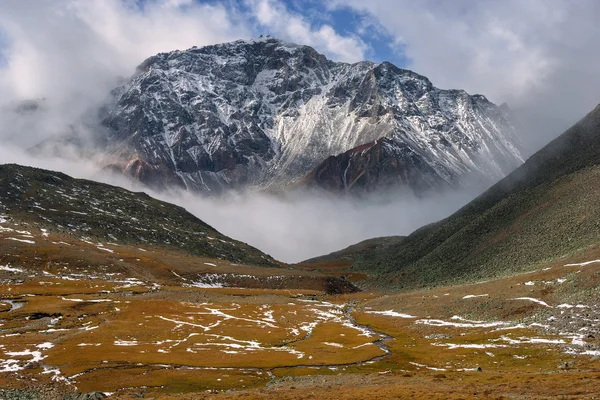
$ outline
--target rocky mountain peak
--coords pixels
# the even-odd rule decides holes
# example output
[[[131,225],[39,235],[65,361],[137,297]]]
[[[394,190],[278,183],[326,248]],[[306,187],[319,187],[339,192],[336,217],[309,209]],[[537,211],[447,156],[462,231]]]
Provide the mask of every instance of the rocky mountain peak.
[[[386,62],[379,64],[366,61],[352,64],[331,61],[310,47],[290,43],[268,36],[159,54],[144,61],[130,81],[115,90],[112,104],[107,105],[103,121],[110,133],[107,150],[123,160],[121,164],[128,165],[131,159],[140,159],[136,165],[162,171],[157,175],[136,169],[135,176],[156,176],[194,191],[217,193],[230,189],[285,187],[299,180],[326,159],[378,139],[387,138],[399,148],[387,155],[409,150],[436,177],[426,179],[453,184],[466,174],[476,173],[493,180],[500,178],[522,162],[518,138],[507,112],[480,95],[471,96],[460,90],[439,90],[426,77]]]

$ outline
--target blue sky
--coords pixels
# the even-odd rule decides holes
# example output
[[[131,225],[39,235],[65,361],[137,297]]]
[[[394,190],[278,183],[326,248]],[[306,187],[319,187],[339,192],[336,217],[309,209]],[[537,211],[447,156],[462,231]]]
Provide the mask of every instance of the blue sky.
[[[366,13],[360,12],[348,7],[340,7],[333,9],[329,9],[321,2],[313,1],[283,0],[289,9],[299,14],[305,15],[314,25],[327,24],[331,25],[339,34],[346,35],[357,35],[368,47],[366,54],[367,59],[376,62],[388,61],[400,67],[406,66],[407,62],[406,58],[402,52],[402,46],[394,46],[394,37],[387,32],[384,27],[376,23],[374,19]]]
[[[376,62],[389,61],[400,67],[407,67],[407,59],[403,52],[403,45],[394,45],[395,41],[393,36],[371,16],[364,12],[348,7],[340,6],[332,7],[330,3],[316,0],[279,0],[289,12],[302,17],[310,24],[312,29],[316,30],[323,25],[329,25],[340,35],[358,38],[367,45],[364,59]],[[194,0],[198,4],[224,5],[233,10],[237,10],[243,15],[251,15],[252,3],[242,0]],[[271,32],[268,26],[261,26],[254,17],[249,19],[256,24],[252,28],[254,36],[262,34],[269,34],[276,37],[280,36],[275,32]],[[141,6],[149,0],[136,0]]]

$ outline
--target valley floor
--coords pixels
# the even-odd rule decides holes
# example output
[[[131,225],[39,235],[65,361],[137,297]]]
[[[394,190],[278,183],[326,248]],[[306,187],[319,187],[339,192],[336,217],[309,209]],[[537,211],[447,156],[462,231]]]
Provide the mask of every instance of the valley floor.
[[[600,252],[591,249],[570,258],[541,266],[536,272],[482,283],[391,294],[366,292],[331,296],[318,289],[231,288],[209,283],[195,285],[143,279],[140,275],[133,277],[130,270],[113,268],[87,270],[59,261],[36,263],[44,249],[11,239],[4,235],[0,239],[5,246],[0,264],[0,388],[0,398],[59,398],[72,393],[104,392],[114,398],[217,399],[359,399],[572,398],[600,398],[600,310],[597,293],[600,283]],[[95,244],[96,251],[116,259],[134,251],[129,248]],[[59,243],[58,238],[21,233],[19,238],[13,230],[11,238]]]

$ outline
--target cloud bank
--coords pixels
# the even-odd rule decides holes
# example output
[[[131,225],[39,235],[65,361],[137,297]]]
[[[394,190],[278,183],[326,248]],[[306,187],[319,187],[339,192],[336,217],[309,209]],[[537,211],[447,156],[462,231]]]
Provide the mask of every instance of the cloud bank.
[[[372,196],[367,199],[343,198],[322,193],[305,193],[287,197],[258,194],[250,196],[233,196],[217,202],[192,196],[188,194],[175,198],[177,202],[204,221],[219,229],[222,233],[252,245],[280,260],[293,263],[333,252],[369,238],[384,236],[406,235],[424,225],[444,218],[457,210],[479,192],[473,188],[467,191],[446,191],[430,197],[418,199],[409,193],[393,192]]]

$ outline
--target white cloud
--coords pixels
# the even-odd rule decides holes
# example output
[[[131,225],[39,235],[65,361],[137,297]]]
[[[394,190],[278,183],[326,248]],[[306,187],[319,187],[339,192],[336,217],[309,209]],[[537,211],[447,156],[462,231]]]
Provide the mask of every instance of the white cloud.
[[[339,0],[334,7],[349,7],[372,16],[394,36],[399,49],[409,58],[409,68],[430,78],[436,86],[444,88],[461,88],[473,93],[482,93],[497,103],[506,101],[525,118],[527,140],[536,147],[547,142],[594,107],[600,100],[600,54],[595,50],[600,40],[600,26],[597,21],[600,16],[600,2],[592,0],[571,1],[557,0],[487,0],[475,2],[466,0],[443,2],[432,0],[415,1],[407,0]]]
[[[176,197],[168,197],[164,199],[178,204],[227,235],[250,244],[280,260],[287,262],[297,262],[336,251],[363,240],[379,236],[406,235],[423,225],[446,217],[475,196],[476,191],[443,191],[436,195],[425,198],[417,198],[407,193],[400,192],[372,194],[367,200],[316,193],[295,193],[289,196],[273,196],[256,193],[246,196],[232,196],[220,200],[201,198],[188,193]]]
[[[37,118],[39,124],[31,126],[31,118],[23,127],[14,115],[10,123],[0,125],[0,138],[11,138],[25,146],[34,144],[41,138],[68,131],[73,123],[80,121],[89,110],[94,110],[117,84],[119,79],[130,76],[142,61],[156,53],[216,43],[251,36],[251,30],[237,20],[236,11],[219,5],[207,5],[185,0],[158,0],[146,2],[142,10],[132,0],[110,0],[98,1],[76,0],[43,0],[32,2],[17,0],[0,1],[0,29],[9,44],[3,52],[7,59],[7,66],[0,68],[0,90],[3,94],[0,104],[0,112],[6,113],[18,101],[45,98],[43,117]]]
[[[500,2],[491,1],[477,2],[460,1],[444,3],[433,1],[374,0],[367,2],[352,0],[342,3],[372,14],[394,35],[398,43],[403,45],[412,67],[435,80],[437,84],[445,88],[456,87],[464,88],[473,92],[486,85],[490,96],[506,97],[512,94],[521,95],[546,77],[549,61],[540,42],[528,34],[533,31],[541,29],[547,30],[560,20],[561,15],[556,15],[551,19],[536,18],[536,8],[516,5],[527,3],[510,1]],[[496,79],[503,73],[517,79],[507,87]]]
[[[324,24],[317,28],[313,28],[309,20],[303,16],[291,12],[280,2],[276,0],[247,0],[246,3],[252,14],[261,26],[269,30],[265,33],[293,42],[312,46],[329,57],[337,61],[356,62],[364,60],[368,46],[357,36],[343,36],[337,33],[330,25]]]

